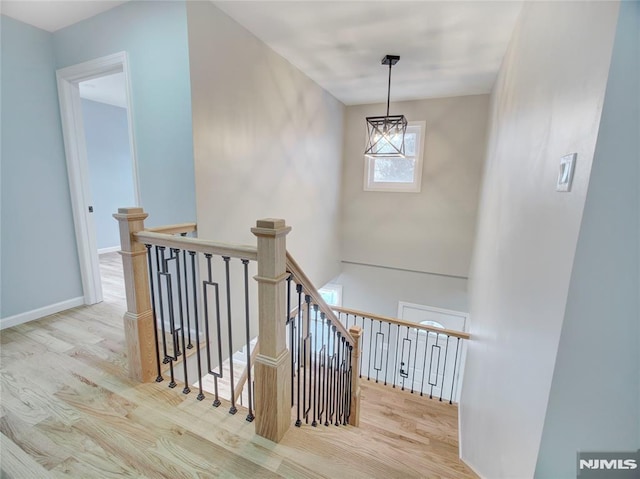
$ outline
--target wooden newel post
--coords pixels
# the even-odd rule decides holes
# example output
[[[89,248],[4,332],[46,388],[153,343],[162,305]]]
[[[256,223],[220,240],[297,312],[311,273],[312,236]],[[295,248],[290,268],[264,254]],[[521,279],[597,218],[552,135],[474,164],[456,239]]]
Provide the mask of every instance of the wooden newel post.
[[[121,247],[120,254],[122,258],[126,296],[127,311],[124,315],[124,327],[130,378],[148,383],[156,378],[154,324],[150,298],[147,265],[146,249],[144,245],[135,241],[132,234],[144,230],[144,221],[148,215],[141,207],[118,208],[118,213],[112,216],[119,222]]]
[[[255,278],[258,283],[259,321],[259,331],[260,351],[255,360],[255,385],[256,433],[277,443],[288,429],[291,422],[291,369],[289,352],[286,346],[286,335],[285,322],[287,315],[285,293],[285,281],[287,277],[286,264],[286,236],[291,229],[282,219],[265,219],[257,221],[256,227],[251,230],[257,237],[258,274]]]
[[[350,409],[349,424],[356,427],[359,427],[360,409],[360,399],[359,360],[361,352],[360,347],[360,339],[362,332],[362,327],[353,324],[349,329],[349,332],[354,340],[353,348],[351,351],[351,365],[352,369],[351,386],[351,396]]]

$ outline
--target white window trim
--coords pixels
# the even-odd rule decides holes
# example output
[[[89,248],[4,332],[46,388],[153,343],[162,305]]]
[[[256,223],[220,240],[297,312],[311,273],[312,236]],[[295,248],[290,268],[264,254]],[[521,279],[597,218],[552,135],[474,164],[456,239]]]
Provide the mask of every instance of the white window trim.
[[[420,128],[419,143],[416,150],[415,181],[411,183],[385,182],[377,182],[369,181],[372,175],[373,163],[372,158],[364,156],[364,191],[394,192],[417,193],[421,192],[423,162],[424,152],[424,141],[426,134],[426,121],[414,121],[408,123],[408,127],[416,126]]]

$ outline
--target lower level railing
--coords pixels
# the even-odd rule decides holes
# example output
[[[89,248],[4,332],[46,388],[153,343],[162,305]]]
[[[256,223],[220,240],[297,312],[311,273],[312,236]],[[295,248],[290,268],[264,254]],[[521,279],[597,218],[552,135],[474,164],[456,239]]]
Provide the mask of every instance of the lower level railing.
[[[398,319],[340,307],[332,307],[345,327],[356,325],[362,328],[360,365],[360,377],[413,393],[451,403],[457,402],[461,365],[464,355],[465,340],[469,339],[468,333],[440,328],[434,326],[408,322]]]

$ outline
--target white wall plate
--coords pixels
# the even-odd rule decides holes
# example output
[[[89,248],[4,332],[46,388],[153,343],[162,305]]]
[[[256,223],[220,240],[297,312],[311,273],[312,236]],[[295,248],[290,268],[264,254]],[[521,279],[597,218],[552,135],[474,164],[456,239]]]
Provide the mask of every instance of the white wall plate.
[[[561,158],[560,163],[559,173],[557,182],[556,191],[561,192],[570,192],[571,190],[572,182],[574,174],[577,153],[571,153],[573,154],[566,155]]]

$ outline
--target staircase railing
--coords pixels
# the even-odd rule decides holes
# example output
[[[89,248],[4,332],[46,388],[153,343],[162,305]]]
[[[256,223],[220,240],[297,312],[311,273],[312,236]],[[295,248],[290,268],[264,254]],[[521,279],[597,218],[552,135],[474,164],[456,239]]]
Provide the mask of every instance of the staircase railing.
[[[197,400],[204,400],[203,377],[213,378],[214,407],[220,406],[219,382],[229,381],[229,413],[237,413],[236,402],[243,387],[247,387],[249,396],[247,421],[255,420],[256,434],[278,442],[290,426],[293,398],[304,395],[298,420],[313,418],[340,424],[357,424],[359,405],[358,340],[359,328],[345,329],[302,270],[286,252],[286,236],[290,229],[282,219],[258,220],[252,231],[257,238],[257,246],[231,245],[185,236],[196,231],[196,225],[192,223],[145,229],[144,222],[148,215],[140,208],[121,208],[114,216],[119,222],[127,307],[124,317],[125,335],[130,376],[142,382],[163,381],[167,365],[171,389],[183,382],[183,394],[190,394],[192,384],[198,388]],[[237,383],[232,355],[244,345],[246,352],[246,369]],[[291,281],[299,290],[299,303],[304,292],[305,312],[299,307],[296,321],[291,320]],[[327,327],[326,342],[311,331],[312,318],[316,327]],[[252,354],[250,344],[259,332],[259,349]],[[292,388],[293,378],[297,381],[301,374],[306,378],[301,387]],[[229,358],[228,377],[224,374],[223,363]],[[257,282],[257,289],[249,279],[250,273]]]
[[[125,315],[125,335],[127,340],[130,375],[142,381],[163,381],[165,373],[169,375],[169,388],[175,388],[179,382],[183,383],[182,393],[189,394],[193,385],[198,387],[197,401],[205,398],[203,383],[207,375],[213,378],[213,406],[218,407],[222,404],[218,381],[228,381],[229,412],[234,415],[237,410],[233,361],[229,361],[228,375],[223,374],[224,359],[232,357],[241,344],[249,345],[257,331],[249,299],[249,264],[257,260],[257,248],[250,246],[230,245],[184,236],[196,230],[196,224],[188,223],[144,230],[143,222],[147,215],[139,208],[122,210],[115,217],[120,221],[123,262],[128,311]],[[253,421],[252,381],[248,382],[249,401],[247,419]],[[247,347],[247,362],[250,363],[250,349]]]
[[[291,403],[296,412],[296,426],[301,426],[303,421],[312,425],[359,425],[360,395],[359,380],[359,347],[360,327],[355,325],[349,330],[342,324],[315,287],[291,255],[287,253],[287,269],[290,274],[287,280],[287,309],[294,312],[289,315],[287,322],[290,343],[292,388]],[[291,289],[295,284],[295,295]]]
[[[361,354],[359,367],[361,377],[396,388],[440,400],[448,400],[450,404],[456,402],[459,391],[459,377],[464,356],[464,342],[470,338],[469,333],[440,328],[434,325],[414,323],[396,318],[377,315],[352,309],[332,306],[341,323],[346,327],[360,326],[362,330],[361,345]]]

